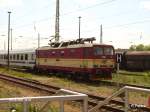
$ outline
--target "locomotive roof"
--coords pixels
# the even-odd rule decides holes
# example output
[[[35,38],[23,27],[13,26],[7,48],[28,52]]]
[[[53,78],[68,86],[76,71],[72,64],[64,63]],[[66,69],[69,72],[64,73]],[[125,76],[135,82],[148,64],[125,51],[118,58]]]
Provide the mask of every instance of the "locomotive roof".
[[[10,54],[23,53],[34,53],[35,51],[35,49],[25,49],[23,50],[13,50],[11,51],[10,49]],[[4,51],[0,51],[0,54],[7,54],[9,52],[2,50]]]
[[[150,55],[150,51],[128,51],[127,50],[126,55]]]
[[[79,44],[71,45],[64,47],[56,47],[46,46],[38,48],[37,50],[42,50],[55,49],[59,49],[70,48],[74,48],[87,47],[92,47],[96,45],[107,46],[111,46],[113,45],[100,44],[87,43],[85,44]]]

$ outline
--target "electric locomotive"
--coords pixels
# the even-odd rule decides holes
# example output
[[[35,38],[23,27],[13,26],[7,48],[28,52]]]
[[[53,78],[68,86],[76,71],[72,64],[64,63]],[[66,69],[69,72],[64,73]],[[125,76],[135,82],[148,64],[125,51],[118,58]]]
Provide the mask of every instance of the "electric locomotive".
[[[83,38],[72,41],[64,42],[56,42],[50,43],[50,46],[42,47],[36,49],[36,68],[41,71],[54,72],[54,73],[58,72],[65,73],[67,74],[63,74],[66,76],[71,74],[71,77],[77,78],[81,78],[93,80],[106,79],[111,79],[112,75],[112,72],[115,66],[115,54],[114,47],[111,45],[99,44],[95,44],[92,42],[96,39],[93,37],[92,38],[88,38],[84,39]]]

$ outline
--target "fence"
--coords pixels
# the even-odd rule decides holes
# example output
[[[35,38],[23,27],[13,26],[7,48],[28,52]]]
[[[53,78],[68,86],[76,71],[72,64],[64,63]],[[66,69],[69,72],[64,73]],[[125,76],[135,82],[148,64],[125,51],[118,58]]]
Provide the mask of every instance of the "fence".
[[[95,106],[95,107],[88,111],[89,112],[95,112],[95,110],[96,110],[107,104],[114,98],[118,96],[123,93],[125,93],[125,107],[124,111],[127,112],[128,112],[129,108],[129,99],[128,101],[129,97],[129,92],[133,91],[134,92],[141,92],[150,93],[150,89],[146,89],[134,87],[126,86],[122,88],[111,96],[105,99],[103,102],[99,102],[98,105]]]
[[[0,100],[0,104],[5,103],[22,103],[23,107],[23,112],[29,112],[29,104],[32,102],[46,102],[55,101],[59,101],[60,107],[59,105],[60,109],[60,112],[64,112],[64,101],[70,101],[79,100],[83,101],[82,112],[87,112],[88,110],[87,111],[88,105],[88,97],[87,95],[76,92],[71,91],[63,89],[59,89],[61,90],[58,92],[62,92],[66,94],[65,95],[53,96],[46,96],[34,97],[30,97],[14,98],[1,98]],[[40,112],[42,112],[45,107],[48,104],[46,103],[45,105],[41,107]]]

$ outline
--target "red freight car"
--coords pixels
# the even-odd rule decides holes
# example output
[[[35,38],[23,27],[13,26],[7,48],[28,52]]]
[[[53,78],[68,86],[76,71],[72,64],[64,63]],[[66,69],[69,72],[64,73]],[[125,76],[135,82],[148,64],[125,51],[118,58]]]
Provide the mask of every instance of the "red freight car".
[[[114,49],[112,45],[94,44],[93,45],[94,38],[88,38],[86,39],[78,39],[75,41],[64,42],[58,43],[50,43],[50,46],[46,47],[42,47],[37,49],[36,52],[37,59],[36,60],[36,68],[40,69],[39,70],[51,72],[56,72],[67,73],[63,75],[66,75],[71,73],[72,75],[70,76],[77,78],[81,77],[87,79],[95,80],[102,79],[111,79],[111,75],[113,68],[114,70],[115,62],[115,58]]]

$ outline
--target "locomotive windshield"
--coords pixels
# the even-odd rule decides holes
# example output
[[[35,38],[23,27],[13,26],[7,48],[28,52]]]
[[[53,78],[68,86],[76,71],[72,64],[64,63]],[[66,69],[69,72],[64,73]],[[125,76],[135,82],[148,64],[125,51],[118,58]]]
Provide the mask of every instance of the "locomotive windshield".
[[[103,48],[97,47],[95,47],[94,50],[94,55],[103,55]]]
[[[114,51],[113,53],[113,48],[107,47],[105,48],[104,49],[104,54],[107,55],[113,55]]]
[[[94,54],[95,56],[100,55],[113,55],[114,53],[114,51],[112,47],[94,47]]]

